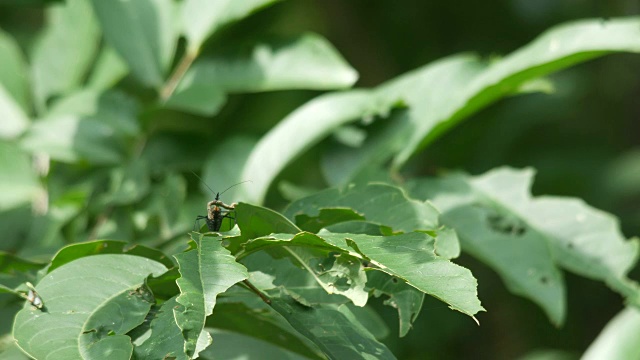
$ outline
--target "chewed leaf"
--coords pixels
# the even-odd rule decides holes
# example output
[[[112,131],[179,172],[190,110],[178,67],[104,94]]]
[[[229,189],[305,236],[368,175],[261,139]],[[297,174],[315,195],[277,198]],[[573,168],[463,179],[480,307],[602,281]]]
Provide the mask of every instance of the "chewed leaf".
[[[556,197],[533,197],[529,194],[534,171],[500,168],[480,176],[473,177],[457,174],[447,176],[440,180],[422,180],[411,185],[413,195],[425,199],[431,199],[443,213],[442,221],[456,230],[460,236],[463,249],[487,263],[497,271],[512,291],[530,298],[542,307],[554,323],[562,324],[565,314],[564,282],[558,267],[564,268],[577,274],[604,282],[635,304],[640,304],[638,285],[625,276],[636,263],[638,254],[638,240],[624,240],[615,217],[590,207],[580,200]]]
[[[396,359],[387,347],[376,340],[374,336],[363,326],[359,322],[346,306],[325,305],[312,307],[307,307],[290,298],[285,297],[273,300],[272,307],[279,313],[298,331],[312,341],[331,359]]]
[[[37,293],[45,305],[39,310],[28,304],[16,315],[13,333],[19,347],[33,358],[45,358],[53,354],[57,357],[67,359],[105,358],[114,359],[129,359],[132,351],[131,339],[125,334],[143,322],[154,300],[152,295],[144,284],[144,280],[150,275],[159,276],[168,269],[160,263],[138,256],[109,254],[84,257],[63,265],[45,276],[36,286]]]
[[[284,213],[288,218],[308,224],[312,218],[318,218],[321,222],[326,215],[322,213],[322,209],[343,207],[353,209],[353,211],[362,216],[368,221],[391,227],[395,231],[409,232],[416,230],[434,230],[438,225],[438,211],[430,204],[410,199],[402,189],[391,185],[374,183],[363,186],[350,186],[342,188],[332,188],[298,200],[289,205]],[[355,220],[355,217],[350,216],[343,221]]]
[[[206,317],[212,313],[218,295],[236,283],[247,278],[248,274],[245,267],[235,261],[234,257],[221,244],[221,237],[205,237],[201,234],[197,234],[198,238],[193,240],[198,244],[196,248],[174,256],[178,262],[181,277],[177,281],[181,294],[176,300],[179,306],[173,309],[176,322],[185,338],[185,353],[191,357],[197,355],[198,346],[205,324]]]

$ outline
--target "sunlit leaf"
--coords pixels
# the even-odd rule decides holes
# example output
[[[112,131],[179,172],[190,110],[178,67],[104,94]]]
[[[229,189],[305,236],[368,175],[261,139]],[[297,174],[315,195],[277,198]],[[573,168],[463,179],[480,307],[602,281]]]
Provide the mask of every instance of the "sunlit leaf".
[[[119,0],[106,2],[98,0],[91,0],[105,38],[109,43],[127,63],[133,75],[146,86],[159,87],[163,82],[174,51],[177,32],[175,21],[172,15],[177,9],[173,1],[169,0],[141,0],[133,1]]]
[[[177,281],[181,294],[176,300],[179,306],[173,310],[176,321],[185,339],[184,352],[190,357],[197,356],[198,342],[205,325],[205,319],[212,313],[218,294],[225,291],[234,284],[247,278],[246,268],[235,261],[234,257],[220,243],[221,237],[205,237],[201,234],[197,234],[196,243],[196,248],[174,256],[178,262],[181,276]]]
[[[438,212],[431,204],[410,199],[402,189],[391,185],[383,184],[371,184],[363,186],[349,186],[341,188],[332,188],[298,200],[289,205],[284,213],[288,218],[297,220],[298,216],[303,214],[312,218],[320,216],[320,210],[324,208],[335,208],[342,207],[351,209],[364,217],[367,221],[391,227],[395,231],[410,232],[416,230],[431,230],[438,227]],[[354,220],[353,218],[345,217],[344,221]],[[311,219],[306,219],[307,223]]]
[[[564,268],[580,275],[604,282],[634,303],[638,303],[639,293],[637,284],[626,277],[626,273],[636,264],[638,253],[638,240],[627,241],[622,235],[615,218],[588,206],[577,199],[554,197],[533,197],[529,194],[534,171],[501,168],[476,177],[454,174],[439,180],[418,181],[411,186],[413,195],[422,199],[430,198],[443,213],[442,221],[456,230],[462,241],[462,249],[479,258],[497,271],[511,291],[529,298],[542,307],[554,323],[562,324],[565,314],[565,294],[564,282],[558,267]]]
[[[30,94],[30,84],[26,61],[23,54],[15,40],[6,32],[0,30],[0,84],[11,96],[24,112],[29,113],[31,103]],[[7,118],[5,116],[1,116],[2,120]]]
[[[41,36],[35,44],[31,58],[32,74],[35,98],[40,109],[44,108],[48,99],[53,95],[68,93],[78,87],[86,74],[97,49],[99,32],[96,20],[87,0],[70,0],[63,3],[52,5],[46,10],[47,26]]]
[[[223,53],[213,57],[207,57],[197,60],[185,75],[172,96],[167,102],[167,106],[206,115],[215,115],[223,103],[227,93],[258,92],[292,89],[316,89],[320,90],[350,87],[357,79],[357,73],[351,68],[330,43],[318,35],[306,34],[292,39],[261,42],[249,48],[242,48],[232,52]]]
[[[92,89],[100,91],[103,91],[113,87],[116,83],[129,73],[129,69],[127,65],[117,52],[111,46],[104,46],[97,57],[95,65],[87,82],[87,86]]]
[[[632,359],[640,357],[640,347],[637,346],[640,341],[640,311],[636,308],[627,307],[612,319],[589,347],[580,359],[587,360],[596,360],[605,358],[616,359]]]
[[[165,255],[161,251],[139,244],[133,244],[124,241],[108,240],[97,240],[80,243],[72,244],[65,247],[60,250],[54,255],[46,272],[51,272],[57,268],[75,260],[88,256],[103,254],[125,254],[138,256],[147,258],[163,264],[166,268],[171,268],[175,265],[172,260]]]
[[[30,157],[14,145],[6,142],[0,141],[0,168],[3,168],[0,172],[0,210],[6,210],[32,201],[38,193],[39,188],[37,176],[31,165]]]
[[[132,348],[130,338],[125,334],[143,322],[153,302],[153,296],[144,285],[145,278],[150,275],[158,276],[167,270],[162,264],[139,256],[110,254],[84,257],[60,267],[48,274],[36,285],[36,289],[45,304],[42,310],[34,309],[29,303],[16,315],[13,332],[19,347],[33,358],[45,358],[53,354],[57,357],[68,359],[103,358],[118,359],[130,359]]]
[[[406,162],[410,156],[422,147],[465,118],[501,98],[522,90],[522,85],[529,81],[570,66],[613,52],[640,52],[640,18],[620,18],[605,20],[597,19],[583,20],[561,25],[549,30],[530,43],[498,61],[481,61],[472,57],[462,58],[458,69],[452,69],[448,64],[454,65],[454,59],[435,62],[391,81],[381,86],[380,91],[400,92],[411,110],[409,137],[402,149],[393,160],[393,166],[398,167]]]
[[[335,234],[327,232],[322,232],[318,235],[325,241],[346,251],[359,253],[378,270],[402,279],[412,286],[448,304],[451,309],[456,310],[473,317],[478,312],[484,310],[477,296],[477,281],[469,270],[451,262],[447,259],[438,256],[435,252],[435,239],[424,233],[409,233],[392,236],[374,236],[359,234]]]
[[[30,122],[24,111],[20,107],[10,94],[5,90],[1,83],[0,85],[0,116],[3,120],[0,124],[0,139],[14,139],[23,133],[27,128]]]

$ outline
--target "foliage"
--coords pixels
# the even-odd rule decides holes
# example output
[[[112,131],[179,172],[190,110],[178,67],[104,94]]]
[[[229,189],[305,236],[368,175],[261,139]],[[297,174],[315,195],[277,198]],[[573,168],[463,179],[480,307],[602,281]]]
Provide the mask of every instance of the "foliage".
[[[451,172],[425,177],[411,173],[412,160],[446,133],[490,105],[508,96],[553,91],[553,81],[541,77],[614,52],[640,53],[640,17],[582,20],[554,27],[510,55],[489,60],[468,53],[445,57],[370,88],[352,88],[359,75],[325,37],[307,31],[275,37],[251,26],[259,13],[277,10],[279,2],[271,0],[236,1],[162,0],[114,1],[72,0],[43,6],[45,22],[26,57],[20,41],[9,32],[0,32],[0,222],[4,237],[0,254],[0,301],[6,308],[0,315],[14,326],[5,329],[0,351],[16,355],[15,346],[31,358],[100,359],[220,358],[395,359],[389,317],[380,313],[393,309],[399,338],[409,334],[429,297],[472,319],[464,324],[473,328],[486,311],[501,311],[499,304],[481,300],[477,287],[483,287],[460,256],[467,253],[496,272],[510,291],[536,303],[558,327],[567,322],[567,287],[563,270],[603,283],[626,300],[628,308],[618,315],[584,354],[594,359],[615,349],[622,357],[636,354],[640,286],[628,275],[638,260],[638,240],[623,237],[617,218],[571,197],[532,196],[533,170],[498,167],[478,176]],[[328,91],[296,106],[273,127],[243,116],[225,123],[239,105],[238,94],[276,92]],[[194,229],[193,219],[206,211],[207,198],[197,190],[218,191],[226,219],[218,232]]]

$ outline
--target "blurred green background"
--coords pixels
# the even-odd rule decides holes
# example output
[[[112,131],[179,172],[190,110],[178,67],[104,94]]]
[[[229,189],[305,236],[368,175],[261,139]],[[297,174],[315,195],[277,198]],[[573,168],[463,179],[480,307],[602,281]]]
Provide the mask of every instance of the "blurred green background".
[[[441,138],[412,160],[405,170],[408,175],[434,174],[443,169],[462,169],[476,175],[497,166],[532,167],[538,170],[533,193],[580,197],[590,204],[618,216],[627,238],[640,233],[640,55],[616,54],[583,64],[551,76],[557,90],[552,94],[533,94],[503,100],[479,112]],[[281,2],[224,31],[227,39],[231,36],[241,42],[258,34],[291,35],[311,30],[325,36],[360,74],[357,86],[370,87],[417,67],[451,54],[470,51],[486,57],[507,54],[526,44],[549,27],[575,19],[629,16],[640,14],[640,2],[633,0],[511,0],[465,1],[298,0]],[[428,297],[412,332],[406,338],[396,339],[396,310],[381,305],[379,298],[372,301],[393,328],[386,342],[399,359],[422,359],[473,358],[514,359],[540,349],[556,349],[578,357],[623,305],[620,297],[601,284],[566,273],[568,289],[568,318],[563,328],[555,328],[532,302],[510,295],[494,272],[482,264],[465,255],[457,262],[470,269],[478,279],[480,300],[492,306],[478,316],[482,326],[477,327],[468,317],[450,310],[436,300]],[[286,115],[319,92],[298,90],[255,94],[232,95],[221,113],[209,119],[174,111],[147,110],[141,116],[143,123],[161,135],[167,131],[207,150],[194,149],[189,163],[169,164],[181,171],[197,169],[208,155],[211,143],[237,133],[260,137]],[[20,1],[0,1],[0,28],[12,34],[27,54],[43,24],[43,11],[39,5],[19,5]],[[286,170],[281,177],[316,186],[323,186],[314,173],[302,175]],[[153,94],[126,80],[118,87],[152,103]],[[318,148],[288,167],[294,168],[301,163],[318,161]],[[276,194],[268,198],[267,206],[280,207],[284,201]],[[214,36],[204,48],[219,50]],[[195,180],[189,180],[190,189],[197,187]],[[180,120],[180,127],[175,129],[176,119]],[[636,270],[630,277],[639,278]]]

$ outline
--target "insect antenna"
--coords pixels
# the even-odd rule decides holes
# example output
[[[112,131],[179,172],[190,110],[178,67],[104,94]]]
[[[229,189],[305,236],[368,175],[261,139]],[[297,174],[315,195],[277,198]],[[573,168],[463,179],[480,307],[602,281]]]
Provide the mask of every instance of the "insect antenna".
[[[216,192],[211,189],[202,178],[195,173],[196,172],[191,171],[193,175],[197,177],[201,182],[203,184],[207,187],[206,188],[210,190],[215,197],[216,193]]]
[[[226,191],[238,185],[248,182],[253,182],[250,180],[246,180],[241,182],[240,182],[233,185],[224,190],[220,195],[224,194]]]
[[[246,180],[235,184],[230,186],[223,191],[224,192],[218,193],[216,192],[207,185],[202,178],[195,173],[196,172],[191,171],[193,175],[197,177],[212,193],[214,195],[215,195],[217,199],[219,196],[223,194],[230,189],[238,185],[248,182],[253,182],[250,180]]]

